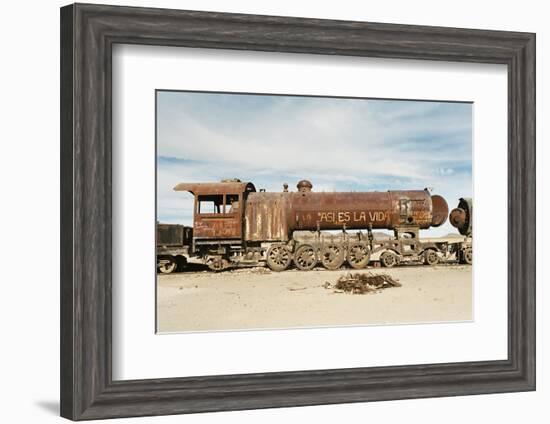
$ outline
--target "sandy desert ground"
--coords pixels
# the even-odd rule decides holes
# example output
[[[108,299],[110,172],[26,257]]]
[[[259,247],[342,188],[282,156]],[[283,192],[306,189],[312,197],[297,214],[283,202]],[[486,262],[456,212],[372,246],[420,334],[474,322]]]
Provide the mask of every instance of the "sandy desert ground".
[[[290,270],[280,273],[272,272],[266,268],[244,269],[215,273],[204,271],[158,275],[157,296],[157,323],[159,332],[177,332],[302,327],[454,321],[472,320],[472,288],[471,267],[459,265],[440,265],[435,267],[413,266],[390,269],[367,269],[359,272],[387,273],[399,281],[403,286],[384,289],[380,292],[361,295],[338,293],[324,287],[326,282],[335,283],[339,276],[347,274],[349,270],[330,271],[322,269],[307,271]]]

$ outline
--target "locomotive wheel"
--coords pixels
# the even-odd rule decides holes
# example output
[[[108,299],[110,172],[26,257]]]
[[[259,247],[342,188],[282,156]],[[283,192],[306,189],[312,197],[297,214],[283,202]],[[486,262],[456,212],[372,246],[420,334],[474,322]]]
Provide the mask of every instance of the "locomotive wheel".
[[[396,254],[390,251],[388,251],[383,253],[380,257],[380,261],[381,265],[385,267],[390,268],[396,265],[398,261],[397,259],[398,259]]]
[[[472,265],[473,261],[473,257],[472,248],[470,247],[465,249],[464,250],[462,254],[463,262],[467,264]]]
[[[177,264],[173,257],[164,257],[159,260],[158,268],[161,273],[166,274],[172,273],[176,268]]]
[[[424,253],[424,263],[431,266],[436,265],[439,261],[439,257],[437,256],[437,252],[433,249],[427,249]]]
[[[212,258],[207,261],[207,266],[212,270],[218,272],[223,270],[228,267],[229,264],[227,260],[217,257],[213,258]]]
[[[315,250],[313,246],[307,244],[303,244],[298,247],[294,255],[294,262],[297,268],[301,270],[310,270],[314,268],[317,263],[317,255]]]
[[[351,246],[350,247],[348,253],[347,261],[350,266],[355,269],[361,269],[365,267],[369,263],[370,259],[370,249],[367,245],[361,244],[356,244]]]
[[[286,270],[290,264],[292,260],[291,254],[287,248],[283,245],[274,245],[269,248],[267,252],[267,264],[271,270],[278,272]]]
[[[344,251],[342,246],[336,244],[332,244],[323,248],[321,254],[321,261],[325,268],[331,270],[335,270],[339,268],[343,264],[344,260]]]

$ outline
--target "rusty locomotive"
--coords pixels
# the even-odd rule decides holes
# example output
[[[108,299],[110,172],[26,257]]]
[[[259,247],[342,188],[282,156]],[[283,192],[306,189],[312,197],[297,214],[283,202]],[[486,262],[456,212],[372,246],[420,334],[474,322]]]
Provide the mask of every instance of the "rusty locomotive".
[[[431,195],[428,189],[418,190],[375,192],[315,192],[311,183],[304,179],[297,184],[297,191],[289,191],[286,183],[281,192],[257,191],[253,183],[232,179],[214,183],[181,183],[174,186],[174,191],[187,191],[194,196],[193,227],[170,224],[157,224],[157,269],[163,273],[169,273],[190,263],[206,264],[211,270],[220,271],[230,267],[267,266],[275,271],[283,271],[293,264],[300,270],[309,270],[320,264],[331,270],[337,269],[345,263],[356,269],[364,268],[371,261],[378,261],[382,266],[391,267],[400,263],[419,261],[432,265],[444,260],[452,259],[465,263],[472,263],[471,242],[471,200],[463,199],[450,215],[451,224],[458,228],[463,237],[456,239],[420,239],[418,231],[445,224],[449,212],[446,200],[438,195]],[[393,230],[394,235],[381,238],[374,230]]]

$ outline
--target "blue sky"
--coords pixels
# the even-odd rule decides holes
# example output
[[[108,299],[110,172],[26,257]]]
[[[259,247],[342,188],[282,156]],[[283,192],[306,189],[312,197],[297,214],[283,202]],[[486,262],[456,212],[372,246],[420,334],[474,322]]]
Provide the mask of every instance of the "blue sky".
[[[171,190],[179,182],[218,181],[223,178],[240,178],[268,191],[281,191],[285,181],[292,190],[300,179],[310,179],[315,191],[364,191],[432,188],[434,193],[444,196],[452,209],[457,204],[459,197],[472,197],[472,103],[459,103],[371,99],[356,99],[158,91],[157,96],[157,184],[158,218],[159,222],[192,224],[192,195]],[[426,236],[443,235],[457,230],[446,224],[440,228],[422,232]]]

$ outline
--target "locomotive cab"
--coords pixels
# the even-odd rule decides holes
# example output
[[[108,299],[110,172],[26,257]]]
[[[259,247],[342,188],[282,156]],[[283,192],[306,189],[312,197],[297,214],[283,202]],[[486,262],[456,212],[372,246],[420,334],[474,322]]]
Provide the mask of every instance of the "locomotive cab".
[[[233,178],[232,180],[223,180],[219,183],[180,183],[173,190],[178,191],[187,191],[194,195],[193,245],[203,245],[241,243],[243,232],[243,213],[245,201],[247,194],[256,190],[252,183],[242,182]]]

